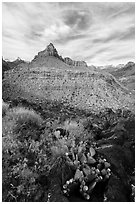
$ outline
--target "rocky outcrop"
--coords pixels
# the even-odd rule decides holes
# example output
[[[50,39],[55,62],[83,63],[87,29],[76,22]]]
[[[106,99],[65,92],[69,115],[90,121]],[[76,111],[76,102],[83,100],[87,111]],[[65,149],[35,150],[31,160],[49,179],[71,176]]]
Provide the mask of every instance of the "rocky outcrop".
[[[135,69],[135,63],[133,62],[128,62],[124,67],[124,69]]]
[[[11,63],[18,64],[16,65],[26,62],[20,58],[19,56],[15,61],[14,61]]]
[[[52,43],[50,43],[46,48],[45,50],[38,52],[38,56],[37,54],[32,61],[34,61],[38,59],[38,58],[52,56],[60,59],[60,60],[64,61],[62,57],[60,56],[59,55],[56,49]]]
[[[130,61],[124,66],[135,66],[135,63]]]
[[[76,61],[71,59],[67,57],[63,59],[62,56],[59,55],[58,52],[52,43],[50,43],[45,50],[38,52],[38,56],[37,54],[32,61],[33,62],[37,61],[37,60],[41,61],[41,59],[51,56],[59,59],[64,62],[68,65],[73,66],[87,66],[86,62],[82,61]]]
[[[86,66],[87,68],[87,65],[85,61],[77,61],[73,60],[68,57],[66,57],[65,59],[64,57],[64,62],[69,65],[74,66]]]

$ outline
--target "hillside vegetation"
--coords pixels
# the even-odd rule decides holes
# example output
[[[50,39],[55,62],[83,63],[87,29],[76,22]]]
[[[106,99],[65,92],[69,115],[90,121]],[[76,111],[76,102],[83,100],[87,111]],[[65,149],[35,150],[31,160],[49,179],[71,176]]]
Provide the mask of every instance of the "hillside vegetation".
[[[2,162],[2,198],[3,202],[100,202],[133,202],[135,198],[135,116],[134,111],[135,105],[134,92],[133,92],[121,84],[119,79],[108,72],[97,69],[93,66],[89,67],[82,61],[74,61],[69,58],[65,61],[58,53],[52,43],[43,51],[39,52],[30,63],[22,63],[11,69],[4,70],[2,85]]]
[[[70,114],[67,118],[66,113],[62,108],[62,116],[56,115],[56,119],[53,117],[44,117],[42,110],[37,108],[40,105],[26,104],[22,100],[22,104],[10,104],[9,109],[4,109],[3,124],[3,201],[10,202],[26,202],[33,201],[37,202],[44,201],[58,202],[65,201],[74,201],[83,202],[87,200],[91,202],[115,201],[128,202],[134,200],[134,127],[134,115],[129,111],[123,111],[119,110],[114,113],[111,109],[107,109],[97,114],[91,114],[81,113],[77,110],[77,115]],[[70,179],[72,180],[77,178],[76,184],[68,186],[69,194],[63,190]],[[100,161],[102,166],[104,161],[105,162],[110,173],[105,178],[106,170],[101,167],[100,171]],[[83,185],[82,189],[89,188],[88,194],[84,195],[84,190],[80,191],[79,181]],[[85,176],[81,177],[78,173],[77,164],[81,170]],[[88,161],[86,156],[81,157],[83,154],[87,156],[89,151],[92,156]],[[93,168],[98,172],[94,177]],[[27,108],[20,107],[23,105],[27,105]],[[87,181],[86,175],[90,176]],[[52,112],[56,112],[53,107]],[[95,187],[92,185],[96,183]]]

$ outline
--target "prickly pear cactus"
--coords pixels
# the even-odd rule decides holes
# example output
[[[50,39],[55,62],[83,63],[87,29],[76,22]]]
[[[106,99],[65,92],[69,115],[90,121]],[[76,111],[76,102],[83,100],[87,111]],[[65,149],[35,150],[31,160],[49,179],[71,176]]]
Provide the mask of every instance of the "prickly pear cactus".
[[[63,192],[66,196],[70,196],[75,190],[79,190],[80,194],[82,195],[84,199],[89,200],[92,195],[92,193],[94,189],[98,183],[107,181],[110,177],[111,175],[111,171],[110,167],[111,167],[110,163],[104,158],[96,153],[96,150],[92,146],[88,147],[86,142],[81,142],[76,146],[71,148],[71,151],[66,153],[66,156],[67,162],[75,171],[74,177],[69,180],[67,180],[65,184],[63,186]]]

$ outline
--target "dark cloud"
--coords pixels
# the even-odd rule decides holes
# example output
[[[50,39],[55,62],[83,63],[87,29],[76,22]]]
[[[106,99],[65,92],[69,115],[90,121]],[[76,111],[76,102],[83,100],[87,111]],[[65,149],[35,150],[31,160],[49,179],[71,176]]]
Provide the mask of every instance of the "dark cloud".
[[[84,30],[88,28],[89,28],[89,26],[91,23],[92,17],[87,10],[67,10],[66,12],[65,10],[64,19],[65,24],[66,24],[71,27],[73,28],[74,27],[79,30]]]

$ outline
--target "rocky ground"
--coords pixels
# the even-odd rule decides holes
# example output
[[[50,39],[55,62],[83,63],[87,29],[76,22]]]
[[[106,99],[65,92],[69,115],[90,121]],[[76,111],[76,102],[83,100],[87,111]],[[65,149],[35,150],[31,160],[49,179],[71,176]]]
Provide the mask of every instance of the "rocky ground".
[[[129,202],[134,201],[135,195],[135,105],[134,91],[130,90],[124,86],[112,75],[94,67],[88,67],[84,61],[75,61],[68,58],[62,58],[51,43],[46,49],[38,53],[30,63],[20,62],[20,59],[12,63],[12,70],[7,62],[3,61],[3,79],[2,96],[3,100],[2,113],[2,144],[2,198],[4,202],[54,202],[73,202]],[[128,71],[128,77],[134,70],[132,66],[130,71],[127,66],[121,71],[114,73],[121,77],[121,73]]]
[[[27,69],[22,69],[8,72],[5,76],[3,83],[3,99],[7,100],[9,96],[12,100],[19,97],[25,98],[27,100],[32,101],[37,100],[43,102],[48,100],[61,102],[72,107],[78,108],[83,110],[92,111],[97,111],[103,108],[110,108],[114,109],[123,108],[132,109],[134,112],[134,94],[130,92],[127,88],[123,87],[111,74],[94,71],[87,71],[65,70],[54,68],[44,67]]]
[[[129,111],[121,111],[120,109],[114,112],[112,109],[106,109],[97,114],[88,113],[74,109],[63,107],[63,104],[50,104],[44,109],[37,104],[29,103],[20,99],[20,101],[12,101],[8,107],[2,109],[5,110],[3,117],[3,201],[44,201],[57,202],[75,201],[80,202],[89,201],[100,202],[104,201],[127,202],[134,201],[135,161],[135,145],[134,141],[135,127],[135,119],[134,114]],[[107,181],[104,180],[96,185],[90,193],[90,197],[88,201],[79,191],[79,185],[71,189],[69,195],[63,194],[63,185],[70,179],[74,178],[77,167],[74,168],[75,159],[73,160],[73,164],[67,162],[67,153],[72,153],[71,148],[77,148],[83,140],[82,149],[85,143],[87,148],[92,146],[95,151],[95,156],[92,157],[96,160],[94,164],[90,164],[91,169],[98,164],[98,158],[105,158],[110,165],[111,174]],[[84,160],[80,160],[80,168],[82,168]],[[28,109],[36,111],[32,113],[28,111]],[[27,107],[27,111],[24,111],[23,107]],[[91,179],[90,183],[93,184],[94,179]]]

